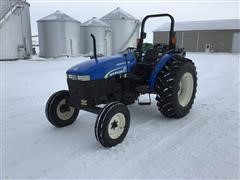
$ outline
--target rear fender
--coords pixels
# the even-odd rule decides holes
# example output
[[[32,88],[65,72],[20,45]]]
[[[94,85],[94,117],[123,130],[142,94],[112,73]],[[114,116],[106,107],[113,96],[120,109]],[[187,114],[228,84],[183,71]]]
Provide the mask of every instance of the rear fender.
[[[154,91],[157,78],[157,76],[161,70],[167,62],[173,59],[173,55],[167,54],[162,57],[160,59],[158,63],[155,67],[151,75],[149,82],[149,87],[150,91]]]

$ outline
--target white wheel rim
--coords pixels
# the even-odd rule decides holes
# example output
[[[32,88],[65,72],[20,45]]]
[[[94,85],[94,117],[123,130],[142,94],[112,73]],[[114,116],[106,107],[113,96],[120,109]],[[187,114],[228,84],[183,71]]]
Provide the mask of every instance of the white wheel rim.
[[[66,104],[66,100],[64,99],[60,101],[57,107],[57,115],[59,118],[59,119],[63,120],[67,120],[71,118],[74,113],[74,107],[70,106],[69,107],[69,111],[61,112],[61,107]]]
[[[126,119],[123,113],[118,113],[114,115],[111,119],[108,125],[108,133],[110,137],[110,138],[115,139],[119,138],[122,134],[124,130],[126,123]]]
[[[184,107],[187,106],[190,101],[192,96],[194,83],[193,81],[193,77],[191,73],[187,72],[185,73],[184,73],[180,80],[179,84],[178,97],[179,104]]]

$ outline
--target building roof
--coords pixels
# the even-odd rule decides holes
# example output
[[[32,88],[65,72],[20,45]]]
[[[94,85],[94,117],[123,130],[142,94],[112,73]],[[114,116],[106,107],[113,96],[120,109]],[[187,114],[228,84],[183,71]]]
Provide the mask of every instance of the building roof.
[[[137,19],[125,11],[119,7],[118,7],[112,11],[101,18],[103,20],[107,20],[111,19],[109,20],[116,19],[122,19],[133,20],[137,20]]]
[[[175,31],[188,31],[207,30],[240,30],[240,19],[228,19],[224,20],[216,20],[200,21],[196,21],[180,22],[176,22],[175,25]],[[165,31],[169,31],[170,27],[170,23],[166,23],[164,24],[153,31],[154,32]]]
[[[99,18],[94,17],[89,20],[83,23],[82,22],[82,26],[93,26],[106,27],[110,27],[110,25],[101,20],[97,19]]]
[[[73,18],[62,12],[58,10],[52,14],[49,15],[39,20],[38,21],[38,22],[51,21],[56,21],[67,22],[65,21],[70,22],[76,22],[80,23],[79,21]]]

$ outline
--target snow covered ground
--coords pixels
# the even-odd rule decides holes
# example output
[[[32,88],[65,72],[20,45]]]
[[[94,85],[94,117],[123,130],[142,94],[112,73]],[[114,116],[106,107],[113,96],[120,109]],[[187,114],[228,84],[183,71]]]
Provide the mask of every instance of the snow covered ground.
[[[128,134],[123,143],[110,149],[102,148],[95,139],[94,132],[94,126],[96,115],[81,111],[76,122],[71,126],[60,129],[51,126],[46,119],[44,110],[47,99],[53,92],[67,88],[65,70],[79,62],[81,58],[70,59],[29,61],[25,60],[10,62],[1,62],[1,122],[2,178],[9,178],[140,178],[227,178],[232,179],[239,178],[239,71],[239,55],[227,54],[194,54],[188,54],[189,58],[194,60],[198,71],[198,90],[196,99],[191,113],[182,119],[172,120],[163,117],[158,111],[154,101],[151,106],[140,106],[136,104],[129,106],[131,114],[131,126]]]

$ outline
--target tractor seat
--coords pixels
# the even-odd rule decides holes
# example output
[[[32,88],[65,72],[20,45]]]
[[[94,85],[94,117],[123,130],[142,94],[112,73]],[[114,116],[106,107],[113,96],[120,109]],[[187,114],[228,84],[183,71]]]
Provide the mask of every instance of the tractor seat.
[[[156,49],[150,48],[152,49],[147,50],[144,57],[142,61],[138,63],[138,65],[143,66],[150,66],[150,67],[155,65],[156,62],[158,57],[158,51]]]
[[[156,49],[150,48],[152,49],[147,50],[143,60],[144,63],[151,64],[155,64],[156,61],[158,57],[158,51]]]
[[[135,70],[135,74],[140,76],[141,78],[144,77],[146,78],[144,79],[148,79],[150,76],[152,72],[152,70],[154,67],[157,61],[158,55],[158,51],[155,49],[151,49],[147,50],[144,57],[142,61],[137,63],[136,66]]]

